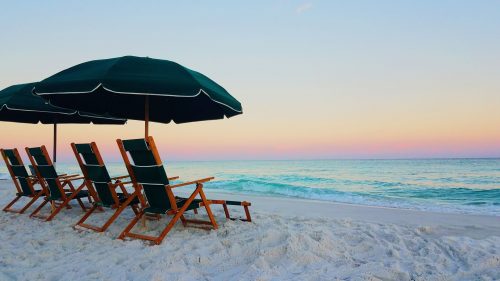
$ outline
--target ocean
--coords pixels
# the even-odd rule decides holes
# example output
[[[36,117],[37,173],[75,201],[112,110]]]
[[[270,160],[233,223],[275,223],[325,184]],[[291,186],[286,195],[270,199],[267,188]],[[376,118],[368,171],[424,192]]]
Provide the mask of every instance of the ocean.
[[[215,176],[216,180],[205,185],[207,191],[214,190],[221,192],[226,192],[330,201],[368,205],[458,213],[481,214],[500,216],[500,159],[437,159],[423,160],[315,160],[293,161],[230,161],[198,162],[172,162],[166,164],[168,176],[178,175],[184,180]],[[120,175],[125,173],[125,167],[120,163],[107,163],[111,175]],[[57,168],[60,172],[71,173],[80,173],[78,166],[59,163]],[[0,179],[9,179],[3,164],[0,168]]]

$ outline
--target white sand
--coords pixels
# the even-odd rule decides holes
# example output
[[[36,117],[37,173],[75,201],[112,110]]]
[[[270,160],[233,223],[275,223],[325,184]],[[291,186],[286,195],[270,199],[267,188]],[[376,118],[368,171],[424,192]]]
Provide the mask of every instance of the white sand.
[[[372,280],[500,280],[500,217],[446,214],[300,200],[209,193],[209,198],[225,198],[246,199],[253,203],[251,210],[255,222],[226,221],[219,206],[213,207],[220,225],[218,231],[207,231],[184,227],[179,223],[160,246],[148,246],[140,241],[123,241],[114,239],[134,214],[127,210],[106,233],[98,234],[86,231],[75,231],[71,227],[82,214],[78,207],[63,211],[51,222],[42,222],[23,215],[0,212],[0,280]],[[13,196],[14,189],[10,181],[0,181],[0,205],[4,206]],[[159,226],[158,222],[148,222],[150,229]],[[99,214],[93,221],[103,220],[103,214]],[[240,213],[240,208],[231,208]]]

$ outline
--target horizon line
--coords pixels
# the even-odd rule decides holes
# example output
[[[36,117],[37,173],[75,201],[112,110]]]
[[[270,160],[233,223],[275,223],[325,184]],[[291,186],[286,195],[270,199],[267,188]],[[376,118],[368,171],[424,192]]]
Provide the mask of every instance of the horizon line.
[[[500,156],[494,156],[490,157],[430,157],[426,158],[422,157],[394,158],[316,158],[306,159],[302,158],[290,159],[228,159],[206,160],[169,160],[166,162],[246,162],[269,161],[351,161],[355,160],[368,161],[393,160],[391,161],[406,160],[500,160]],[[69,162],[63,160],[56,163],[63,164],[69,164]],[[117,163],[123,161],[115,160],[111,161],[108,161],[108,163]]]

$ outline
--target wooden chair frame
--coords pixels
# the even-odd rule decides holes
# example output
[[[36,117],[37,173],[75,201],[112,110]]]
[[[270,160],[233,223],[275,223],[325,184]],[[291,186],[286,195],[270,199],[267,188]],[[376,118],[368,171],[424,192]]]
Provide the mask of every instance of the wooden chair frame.
[[[143,207],[139,214],[133,219],[120,235],[118,239],[123,239],[126,237],[150,241],[155,244],[160,244],[173,227],[180,219],[184,227],[189,223],[205,225],[204,229],[217,229],[218,226],[210,208],[210,203],[206,198],[202,188],[204,183],[214,179],[213,177],[206,178],[174,185],[165,185],[165,189],[171,205],[171,209],[166,212],[167,215],[173,215],[166,227],[162,231],[159,236],[152,236],[134,233],[131,232],[132,228],[147,214],[144,210],[148,206],[146,202],[141,202]],[[209,221],[190,219],[186,219],[184,216],[185,211],[194,200],[196,196],[200,196],[201,199],[200,206],[205,208],[209,218]],[[118,139],[117,143],[125,163],[134,187],[137,193],[141,193],[142,185],[136,180],[130,159],[125,148],[122,140]],[[182,207],[178,208],[175,196],[174,195],[172,189],[183,186],[187,186],[190,185],[197,185],[194,191],[184,203]],[[146,140],[153,155],[157,165],[162,165],[162,163],[156,146],[153,139],[150,135]],[[142,223],[146,223],[144,219]]]
[[[85,181],[77,188],[73,185],[73,181],[85,179],[77,174],[67,175],[58,175],[55,181],[61,195],[61,200],[51,200],[48,184],[42,176],[38,168],[38,165],[34,157],[30,152],[27,146],[25,150],[34,169],[39,182],[45,191],[46,196],[42,204],[30,214],[30,217],[38,218],[47,221],[51,220],[65,207],[69,209],[72,207],[68,204],[71,200],[76,199],[83,211],[86,211],[87,209],[80,198],[75,198],[86,185]],[[43,144],[40,148],[49,166],[50,165],[54,165],[45,146]],[[50,215],[46,216],[39,215],[40,210],[48,203],[51,203],[51,211]],[[91,192],[88,197],[89,202],[92,202],[91,196]],[[70,196],[67,196],[66,192],[70,192]]]
[[[129,178],[128,175],[116,177],[112,177],[111,180],[116,182],[109,182],[108,186],[115,203],[110,207],[115,210],[114,214],[101,226],[86,224],[85,221],[91,216],[94,211],[100,207],[100,200],[97,191],[93,188],[93,184],[90,179],[82,157],[78,151],[75,143],[71,143],[71,146],[79,164],[85,179],[88,188],[94,196],[95,200],[92,207],[88,210],[82,218],[76,223],[74,227],[79,226],[98,232],[104,232],[118,217],[129,205],[137,216],[139,212],[138,206],[129,204],[136,198],[141,197],[141,194],[134,191],[131,195],[127,190],[125,184],[128,184],[132,182],[122,182],[123,179]],[[103,166],[105,165],[96,143],[92,142],[90,145],[97,159],[99,165]],[[121,203],[116,190],[118,186],[127,199],[127,200]]]
[[[45,194],[45,190],[43,188],[40,190],[35,190],[34,185],[38,182],[37,178],[31,176],[26,178],[28,186],[31,191],[31,195],[25,195],[20,185],[19,179],[15,175],[10,160],[6,154],[4,149],[0,149],[3,158],[6,164],[7,168],[17,190],[16,197],[5,206],[2,210],[6,212],[9,212],[22,214],[34,203],[43,195]],[[28,197],[32,199],[24,206],[20,209],[13,209],[11,208],[21,197]],[[12,150],[16,159],[20,165],[24,166],[23,161],[16,147],[12,149]]]
[[[235,204],[228,204],[228,201],[224,200],[214,200],[210,199],[208,200],[209,204],[213,204],[222,205],[226,219],[233,220],[239,220],[248,222],[252,222],[251,215],[249,210],[249,206],[251,206],[251,203],[246,201],[238,202],[244,209],[245,215],[246,218],[241,218],[231,217],[229,212],[228,205],[237,205]],[[194,211],[196,215],[198,213],[196,209]],[[199,205],[203,207],[203,203]]]

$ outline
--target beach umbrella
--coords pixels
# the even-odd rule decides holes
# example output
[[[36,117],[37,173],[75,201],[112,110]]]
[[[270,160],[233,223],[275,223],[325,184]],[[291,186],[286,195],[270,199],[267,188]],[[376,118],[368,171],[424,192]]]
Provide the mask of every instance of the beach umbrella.
[[[149,121],[168,123],[172,121],[176,123],[181,123],[228,118],[242,113],[241,104],[222,87],[204,75],[171,61],[142,57],[126,56],[115,58],[90,61],[68,68],[36,84],[33,92],[47,100],[53,105],[100,114],[105,114],[125,118],[145,121],[145,136],[149,135]]]
[[[39,123],[46,124],[53,124],[53,139],[54,143],[53,150],[53,159],[55,163],[57,159],[57,124],[65,124],[69,123],[78,124],[124,124],[126,119],[109,116],[103,116],[54,106],[49,104],[43,99],[33,94],[32,91],[35,83],[14,85],[6,88],[0,91],[0,121],[35,124]]]

